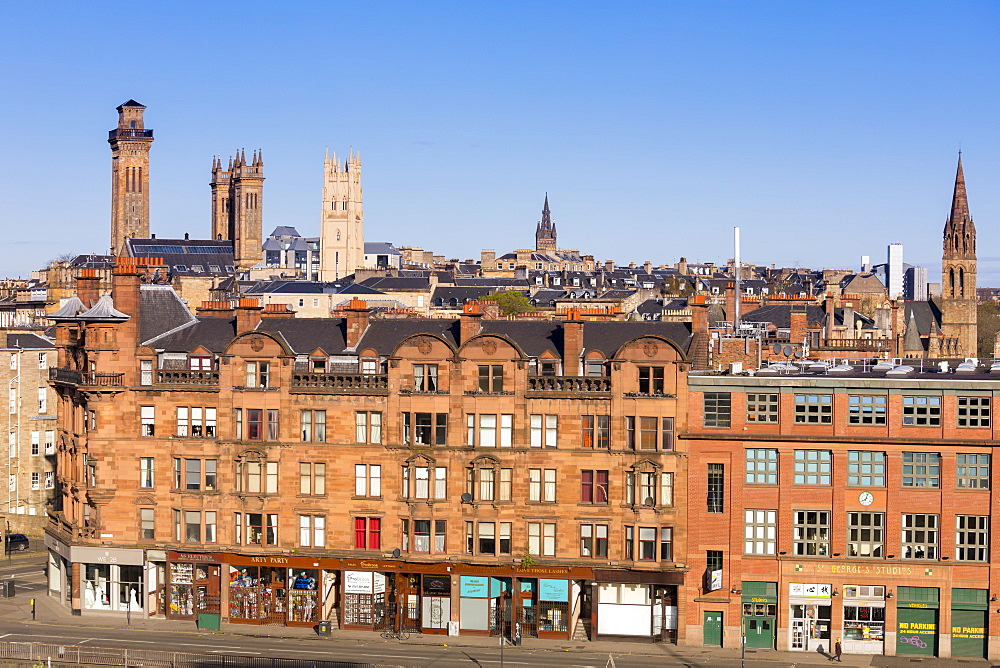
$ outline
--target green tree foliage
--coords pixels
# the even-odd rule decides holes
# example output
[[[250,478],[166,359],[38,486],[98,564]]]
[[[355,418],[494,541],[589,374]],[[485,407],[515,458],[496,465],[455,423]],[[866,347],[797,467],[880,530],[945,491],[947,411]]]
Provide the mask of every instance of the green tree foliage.
[[[512,316],[537,310],[529,301],[527,296],[516,290],[508,290],[503,292],[498,292],[492,293],[483,297],[485,299],[496,301],[501,312],[507,316]]]
[[[1000,309],[995,302],[984,302],[977,307],[978,353],[980,358],[993,358],[995,337],[1000,328]]]

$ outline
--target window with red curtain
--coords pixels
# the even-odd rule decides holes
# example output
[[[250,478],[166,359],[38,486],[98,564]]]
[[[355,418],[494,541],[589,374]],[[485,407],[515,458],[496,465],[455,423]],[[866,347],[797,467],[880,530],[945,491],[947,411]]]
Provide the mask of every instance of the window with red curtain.
[[[594,472],[590,470],[583,470],[581,473],[581,503],[594,503]]]
[[[355,549],[367,549],[367,545],[366,518],[355,518]]]
[[[594,503],[601,504],[608,504],[608,498],[609,470],[598,470],[594,472],[596,481],[594,497]]]
[[[369,518],[368,523],[368,549],[375,550],[381,549],[380,528],[381,522],[379,518]]]

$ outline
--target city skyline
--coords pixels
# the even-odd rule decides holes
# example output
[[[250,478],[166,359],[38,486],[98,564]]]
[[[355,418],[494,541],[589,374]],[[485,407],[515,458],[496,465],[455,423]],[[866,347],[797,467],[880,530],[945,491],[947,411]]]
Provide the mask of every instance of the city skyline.
[[[8,241],[0,255],[4,275],[23,276],[63,253],[105,252],[110,221],[110,159],[105,133],[116,125],[114,107],[132,98],[147,106],[146,126],[157,132],[150,163],[151,231],[158,236],[208,238],[211,222],[209,182],[212,156],[261,148],[267,165],[262,231],[289,224],[305,235],[319,234],[324,149],[360,150],[365,168],[366,239],[421,246],[449,257],[476,258],[483,247],[500,251],[529,247],[546,190],[562,246],[620,262],[724,261],[732,255],[732,227],[742,227],[744,260],[765,265],[858,268],[863,254],[880,263],[889,242],[904,243],[904,262],[928,267],[928,281],[939,280],[941,231],[949,208],[957,150],[962,147],[971,213],[979,228],[979,285],[1000,286],[1000,242],[991,223],[1000,216],[1000,136],[994,123],[998,8],[986,3],[896,5],[827,8],[781,3],[751,9],[640,3],[608,10],[595,4],[508,5],[501,9],[438,3],[423,7],[327,8],[315,4],[292,12],[252,6],[239,15],[183,3],[134,15],[136,23],[157,28],[130,49],[106,35],[103,13],[77,7],[13,8],[3,51],[16,66],[2,75],[9,99],[22,101],[0,111],[7,133],[3,186]]]

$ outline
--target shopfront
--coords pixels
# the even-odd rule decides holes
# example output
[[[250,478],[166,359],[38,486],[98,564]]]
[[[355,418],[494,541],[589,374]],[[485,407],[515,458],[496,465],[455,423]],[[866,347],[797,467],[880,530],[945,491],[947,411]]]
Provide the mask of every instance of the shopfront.
[[[789,593],[790,649],[798,651],[817,651],[821,649],[827,652],[831,651],[832,593],[832,585],[827,583],[796,583],[789,583]],[[747,605],[745,600],[746,592],[744,587],[744,616],[746,616]],[[750,638],[748,635],[748,646],[756,646],[750,644]]]
[[[775,640],[775,628],[777,617],[777,583],[773,582],[743,581],[740,588],[742,607],[741,632],[744,636],[747,647],[773,649]]]
[[[316,624],[330,608],[325,599],[330,590],[328,572],[336,572],[340,561],[307,557],[226,555],[229,621],[236,623],[284,625],[309,627]]]
[[[411,632],[446,633],[451,614],[451,566],[447,564],[416,564],[399,561],[343,560],[341,564],[341,627],[346,629],[365,630],[380,630],[388,628],[404,628]]]
[[[677,588],[683,581],[683,574],[676,573],[606,570],[598,569],[593,572],[596,583],[596,605],[592,615],[596,629],[595,640],[631,640],[676,642],[678,617]]]
[[[897,590],[897,618],[896,651],[897,655],[913,655],[936,656],[938,648],[938,615],[940,590],[936,588],[899,586]]]
[[[210,553],[195,553],[171,551],[167,553],[166,570],[166,605],[165,616],[169,619],[193,620],[200,614],[220,614],[220,604],[222,561],[218,555]]]
[[[951,657],[969,657],[986,658],[989,596],[988,590],[982,589],[953,588],[952,592],[951,615]]]
[[[47,573],[48,577],[48,595],[56,599],[62,604],[68,606],[71,601],[70,595],[72,590],[71,548],[60,540],[46,533],[44,537],[44,543],[48,551]]]
[[[90,612],[94,611],[115,612],[129,614],[141,613],[145,610],[144,555],[143,550],[87,547],[71,547],[71,560],[79,564],[81,577],[81,610]]]
[[[843,631],[842,648],[845,653],[854,654],[884,654],[885,622],[885,587],[878,585],[843,585]]]

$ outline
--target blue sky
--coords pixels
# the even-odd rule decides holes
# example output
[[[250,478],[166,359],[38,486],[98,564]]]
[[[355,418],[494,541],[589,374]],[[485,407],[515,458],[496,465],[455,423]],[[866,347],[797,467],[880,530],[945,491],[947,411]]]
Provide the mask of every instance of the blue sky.
[[[972,214],[979,230],[980,286],[1000,286],[1000,114],[1000,4],[993,2],[663,2],[192,3],[51,3],[7,5],[0,27],[0,81],[6,102],[0,106],[0,219],[7,243],[0,245],[0,275],[24,275],[64,252],[107,252],[110,223],[110,154],[105,133],[116,125],[115,107],[131,97],[146,105],[146,126],[155,130],[150,169],[152,231],[161,237],[208,237],[211,156],[262,148],[265,159],[264,231],[290,224],[306,235],[319,234],[323,150],[360,149],[364,168],[366,238],[431,249],[450,257],[477,258],[482,247],[503,251],[530,246],[547,190],[561,246],[620,262],[723,261],[732,255],[732,226],[742,227],[744,260],[781,266],[856,267],[863,253],[883,262],[886,244],[903,242],[906,261],[930,267],[930,280],[938,280],[942,226],[949,209],[957,151],[961,146]]]

